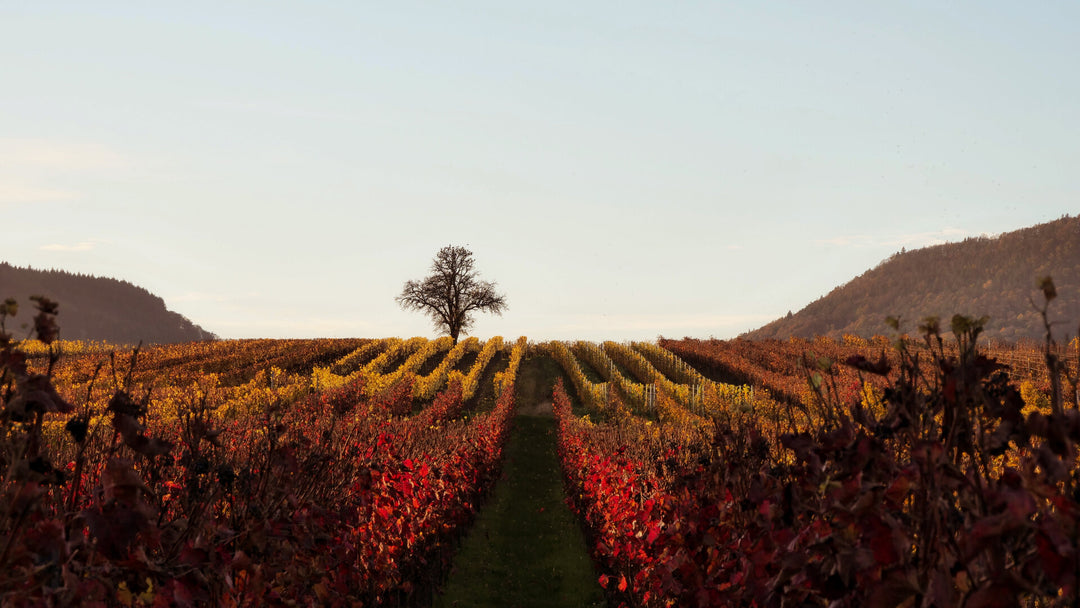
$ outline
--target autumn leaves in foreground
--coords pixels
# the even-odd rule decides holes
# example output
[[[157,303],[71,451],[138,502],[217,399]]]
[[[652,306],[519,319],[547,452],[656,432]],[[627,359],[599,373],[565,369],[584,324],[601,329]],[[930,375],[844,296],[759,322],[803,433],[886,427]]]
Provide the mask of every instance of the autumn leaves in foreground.
[[[436,593],[460,540],[499,475],[503,446],[513,414],[516,371],[523,357],[553,357],[566,373],[554,391],[557,439],[568,502],[579,517],[612,606],[1071,606],[1077,598],[1077,443],[1076,364],[1064,365],[1059,349],[978,348],[979,320],[955,318],[950,342],[935,323],[925,323],[915,338],[895,341],[731,342],[683,340],[648,344],[539,343],[467,340],[227,341],[112,352],[96,346],[58,358],[50,302],[41,301],[35,323],[42,344],[3,339],[0,535],[0,589],[5,605],[426,605]],[[1042,357],[1043,371],[995,363]]]

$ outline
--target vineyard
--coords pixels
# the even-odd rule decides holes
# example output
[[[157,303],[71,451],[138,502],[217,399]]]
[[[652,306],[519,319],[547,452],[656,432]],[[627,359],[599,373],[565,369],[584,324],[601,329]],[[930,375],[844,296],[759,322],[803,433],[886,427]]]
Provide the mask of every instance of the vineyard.
[[[41,299],[34,320],[36,340],[18,341],[0,331],[0,429],[0,597],[4,606],[427,606],[438,600],[462,544],[498,482],[505,483],[504,452],[514,429],[522,366],[549,361],[557,379],[537,391],[549,396],[563,497],[584,533],[598,586],[610,606],[968,606],[1075,606],[1080,600],[1077,348],[978,344],[981,322],[956,316],[948,332],[928,323],[917,338],[765,341],[668,340],[646,343],[481,339],[230,340],[135,348],[56,340],[55,304]],[[14,311],[0,308],[0,329]]]

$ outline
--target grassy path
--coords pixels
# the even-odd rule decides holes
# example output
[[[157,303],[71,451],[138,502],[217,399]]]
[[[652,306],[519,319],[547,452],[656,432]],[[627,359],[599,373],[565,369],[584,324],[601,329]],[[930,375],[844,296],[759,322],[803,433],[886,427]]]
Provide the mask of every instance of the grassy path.
[[[508,441],[503,475],[457,555],[442,595],[435,599],[435,607],[486,607],[517,608],[564,607],[583,608],[605,606],[605,601],[575,517],[564,503],[562,481],[556,450],[555,421],[550,412],[551,387],[562,370],[548,357],[534,357],[522,362],[517,382],[518,415]]]

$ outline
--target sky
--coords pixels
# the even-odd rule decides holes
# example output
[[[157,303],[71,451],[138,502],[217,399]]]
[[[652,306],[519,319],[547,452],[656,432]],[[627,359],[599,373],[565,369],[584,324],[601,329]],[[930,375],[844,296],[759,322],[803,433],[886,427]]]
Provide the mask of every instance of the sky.
[[[405,281],[425,277],[437,250],[451,244],[471,249],[481,280],[495,281],[509,303],[503,316],[477,315],[473,334],[537,339],[652,340],[658,336],[731,338],[808,304],[898,251],[1018,229],[1080,212],[1080,2],[731,2],[647,1],[275,2],[0,1],[0,262],[124,279],[163,297],[168,307],[224,338],[435,336],[430,319],[395,305]]]

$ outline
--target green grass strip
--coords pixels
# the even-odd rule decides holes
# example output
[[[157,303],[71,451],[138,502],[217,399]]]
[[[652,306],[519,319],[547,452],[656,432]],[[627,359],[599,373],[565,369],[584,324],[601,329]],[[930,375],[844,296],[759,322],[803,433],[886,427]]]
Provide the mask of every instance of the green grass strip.
[[[456,556],[442,595],[435,598],[434,607],[517,607],[521,608],[564,607],[582,608],[606,606],[578,521],[565,504],[561,474],[556,449],[556,427],[549,405],[552,385],[562,369],[549,357],[533,357],[522,362],[517,381],[518,414],[508,440],[503,475]]]

